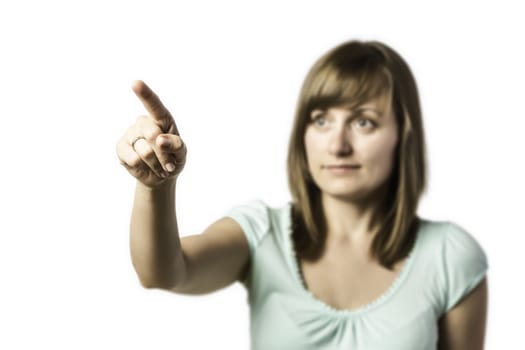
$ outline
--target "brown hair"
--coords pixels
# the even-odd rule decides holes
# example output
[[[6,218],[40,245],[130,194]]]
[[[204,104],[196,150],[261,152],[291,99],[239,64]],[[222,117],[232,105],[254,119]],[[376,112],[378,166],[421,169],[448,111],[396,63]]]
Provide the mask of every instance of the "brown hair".
[[[331,50],[317,61],[306,76],[299,97],[288,150],[288,180],[293,202],[292,211],[292,235],[297,257],[310,260],[319,257],[326,239],[326,223],[321,202],[321,192],[310,176],[304,143],[305,130],[310,120],[310,114],[313,109],[334,106],[345,103],[354,105],[363,103],[382,94],[389,93],[399,132],[398,142],[392,174],[387,183],[388,191],[386,200],[382,202],[380,228],[372,243],[372,253],[384,267],[392,268],[395,263],[408,255],[413,245],[419,221],[416,215],[417,205],[426,185],[426,163],[423,124],[416,82],[407,64],[399,54],[385,44],[375,41],[350,41]]]

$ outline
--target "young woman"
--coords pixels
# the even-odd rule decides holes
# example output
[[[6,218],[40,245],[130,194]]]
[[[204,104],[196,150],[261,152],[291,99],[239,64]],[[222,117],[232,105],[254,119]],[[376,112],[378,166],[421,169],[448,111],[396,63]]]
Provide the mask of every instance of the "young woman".
[[[133,264],[143,285],[148,288],[160,288],[187,294],[209,293],[239,281],[247,288],[250,303],[252,349],[422,349],[483,349],[487,304],[487,261],[484,251],[470,234],[454,223],[434,221],[418,217],[415,212],[426,181],[424,132],[416,83],[407,64],[394,50],[379,42],[350,41],[334,48],[318,60],[307,75],[299,99],[288,151],[288,178],[293,201],[279,208],[269,207],[260,200],[237,206],[199,235],[179,237],[176,218],[175,197],[177,178],[184,166],[186,149],[172,117],[156,95],[141,81],[132,87],[149,112],[129,128],[118,143],[117,150],[121,163],[138,180],[131,222],[131,248]]]

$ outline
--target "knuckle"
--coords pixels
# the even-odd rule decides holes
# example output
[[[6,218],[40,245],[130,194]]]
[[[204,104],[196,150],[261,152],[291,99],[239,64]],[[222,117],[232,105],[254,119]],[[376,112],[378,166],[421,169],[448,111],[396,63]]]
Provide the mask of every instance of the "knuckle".
[[[182,147],[183,147],[184,144],[182,140],[179,136],[175,135],[173,139],[173,144],[174,148],[178,150],[179,149]]]
[[[140,178],[147,176],[147,171],[145,167],[135,167],[137,168],[133,168],[133,172],[135,177]]]
[[[137,150],[136,151],[141,158],[146,159],[150,159],[154,157],[154,151],[150,148],[152,147],[141,147]]]
[[[150,101],[150,105],[151,111],[153,111],[155,113],[163,113],[163,106],[159,98],[154,92]]]
[[[170,135],[162,134],[160,135],[158,135],[156,139],[156,144],[164,150],[166,150],[171,148],[171,138],[168,136]]]
[[[139,168],[142,166],[142,162],[141,158],[137,155],[135,155],[130,158],[127,163],[130,167],[135,168]]]
[[[140,140],[140,139],[135,143],[135,147],[134,147],[136,154],[138,154],[141,158],[145,159],[149,159],[154,153],[153,149],[150,146],[145,140]]]
[[[120,164],[125,167],[127,168],[129,166],[125,160],[123,160],[119,155],[118,159]]]
[[[142,161],[138,154],[134,153],[124,152],[120,152],[122,153],[118,153],[118,157],[120,164],[128,169],[132,169],[141,166],[142,162]]]
[[[155,93],[149,88],[142,90],[142,92],[143,96],[146,101],[148,101],[148,103],[153,103],[154,101],[157,97]]]
[[[161,134],[161,130],[157,127],[153,127],[149,126],[151,127],[146,128],[143,133],[144,136],[147,140],[152,142],[153,141]]]

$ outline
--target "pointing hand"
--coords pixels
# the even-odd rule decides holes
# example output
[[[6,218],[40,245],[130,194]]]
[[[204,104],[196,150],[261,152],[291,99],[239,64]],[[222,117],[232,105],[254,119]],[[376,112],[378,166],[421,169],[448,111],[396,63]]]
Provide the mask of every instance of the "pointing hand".
[[[174,119],[155,93],[143,81],[137,81],[133,83],[132,89],[143,104],[149,115],[139,117],[135,123],[128,128],[117,144],[117,154],[122,165],[138,180],[147,186],[153,188],[168,180],[177,177],[184,167],[187,150],[178,132]]]

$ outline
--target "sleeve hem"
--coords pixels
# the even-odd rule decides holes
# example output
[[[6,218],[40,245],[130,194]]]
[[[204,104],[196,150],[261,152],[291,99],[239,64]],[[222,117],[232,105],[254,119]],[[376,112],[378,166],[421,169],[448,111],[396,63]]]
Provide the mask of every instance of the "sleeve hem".
[[[486,276],[488,268],[485,268],[485,269],[473,278],[468,288],[465,289],[464,293],[451,302],[445,309],[445,312],[442,314],[446,314],[457,306],[477,287]]]
[[[250,225],[244,217],[245,216],[239,215],[235,215],[235,213],[231,213],[226,216],[234,220],[240,225],[243,232],[248,242],[249,247],[250,251],[250,256],[254,256],[256,242],[255,242],[253,236],[248,233],[250,229]]]

